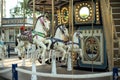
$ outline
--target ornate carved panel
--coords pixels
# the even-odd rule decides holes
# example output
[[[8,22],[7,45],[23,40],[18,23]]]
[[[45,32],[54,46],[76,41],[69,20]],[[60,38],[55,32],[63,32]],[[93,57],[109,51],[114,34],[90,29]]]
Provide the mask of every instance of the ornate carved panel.
[[[87,64],[92,64],[101,65],[102,64],[104,60],[103,59],[104,55],[103,48],[103,34],[101,30],[99,28],[98,30],[94,30],[93,33],[94,33],[92,36],[92,30],[82,30],[83,38],[84,36],[82,43],[81,41],[82,45],[83,55],[82,63]]]

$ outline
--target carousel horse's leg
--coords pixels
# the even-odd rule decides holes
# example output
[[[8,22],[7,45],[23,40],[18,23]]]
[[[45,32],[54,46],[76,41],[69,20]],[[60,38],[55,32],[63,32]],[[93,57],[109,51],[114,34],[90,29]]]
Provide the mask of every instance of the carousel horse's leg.
[[[1,67],[4,67],[4,59],[2,58],[0,58]],[[0,52],[0,54],[1,54],[1,53]]]
[[[65,60],[66,52],[64,48],[60,47],[58,47],[58,50],[62,52],[62,57],[61,61],[64,61]]]
[[[46,47],[43,43],[42,47],[43,47],[42,57],[41,55],[42,59],[42,63],[44,66],[45,62],[45,55],[46,51]]]
[[[32,48],[32,44],[30,43],[28,43],[27,48],[27,58],[31,57],[30,56],[30,55]]]
[[[3,60],[4,62],[3,58],[4,60],[3,56],[4,58],[3,54],[4,55],[1,47],[0,58],[1,67],[5,67],[4,66]]]
[[[79,49],[78,54],[79,55],[78,58],[81,59],[82,59],[83,56],[82,49]]]
[[[0,60],[2,60],[2,53],[0,51]]]
[[[21,53],[20,49],[16,48],[15,47],[15,52],[17,52],[18,56],[18,57],[21,61]]]
[[[25,60],[26,56],[25,51],[25,47],[22,47],[22,51],[21,49],[22,53],[22,58],[23,62],[22,60],[22,66],[25,66]]]
[[[40,55],[41,55],[42,63],[43,66],[45,63],[45,56],[46,50],[46,46],[43,42],[37,41],[37,43],[40,47],[41,45],[42,51],[42,56],[40,53],[38,56],[39,59]]]
[[[48,44],[47,49],[48,50],[50,50],[50,46],[52,45],[52,41],[50,39],[46,39],[48,40],[45,40],[45,44]]]
[[[50,39],[46,39],[44,42],[46,45],[47,43],[47,50],[50,50],[50,45],[51,47],[52,41]]]

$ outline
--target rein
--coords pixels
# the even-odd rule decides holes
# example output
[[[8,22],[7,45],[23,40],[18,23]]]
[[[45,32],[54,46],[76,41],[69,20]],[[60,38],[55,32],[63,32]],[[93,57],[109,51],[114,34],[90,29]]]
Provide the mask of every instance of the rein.
[[[68,42],[60,39],[54,38],[51,38],[59,42],[66,43]]]

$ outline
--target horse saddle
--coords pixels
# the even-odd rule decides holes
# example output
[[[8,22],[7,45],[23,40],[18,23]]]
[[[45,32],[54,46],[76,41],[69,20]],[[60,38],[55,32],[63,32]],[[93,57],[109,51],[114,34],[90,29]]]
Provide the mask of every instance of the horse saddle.
[[[32,32],[29,31],[25,31],[24,34],[23,32],[19,38],[20,40],[32,42],[33,37],[32,36]]]

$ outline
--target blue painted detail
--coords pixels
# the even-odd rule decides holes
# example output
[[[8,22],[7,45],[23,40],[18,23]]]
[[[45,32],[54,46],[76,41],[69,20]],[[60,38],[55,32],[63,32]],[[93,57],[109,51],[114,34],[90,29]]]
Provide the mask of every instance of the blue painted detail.
[[[96,69],[106,69],[108,66],[108,61],[106,49],[106,41],[104,37],[104,32],[103,35],[103,57],[104,55],[103,59],[103,63],[99,65],[95,65],[94,63],[94,65],[90,64],[86,64],[84,63],[79,59],[77,64],[78,64],[79,67],[89,68],[93,68],[92,67]],[[85,27],[79,27],[79,30],[88,30],[92,29],[92,28],[88,26],[83,26]],[[94,26],[94,29],[102,29],[104,27],[100,26]]]
[[[0,41],[0,45],[4,45],[4,42]]]
[[[18,72],[16,71],[17,65],[18,64],[12,64],[12,80],[18,80]]]
[[[78,38],[79,46],[80,49],[81,47],[81,42],[80,38]]]
[[[66,42],[60,39],[54,38],[52,38],[52,40],[56,40],[55,41],[64,43]]]
[[[113,70],[113,80],[118,80],[118,68],[114,67]]]

